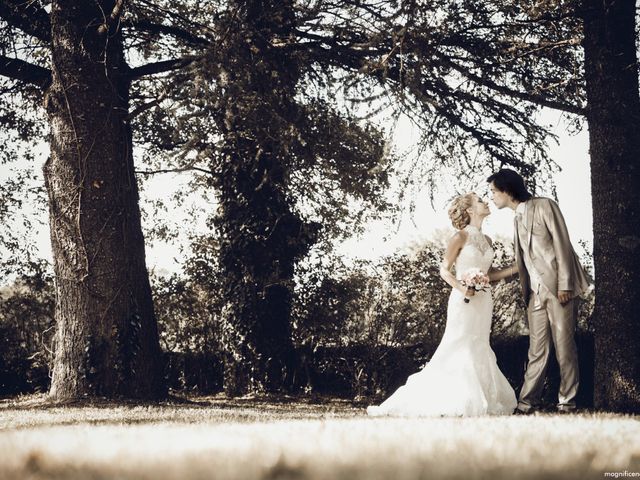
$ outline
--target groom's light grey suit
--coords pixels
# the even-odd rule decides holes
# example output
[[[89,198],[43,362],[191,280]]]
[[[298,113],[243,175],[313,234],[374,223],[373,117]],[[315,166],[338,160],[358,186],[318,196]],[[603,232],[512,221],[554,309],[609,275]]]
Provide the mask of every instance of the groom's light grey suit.
[[[564,219],[557,204],[549,198],[533,198],[519,205],[516,211],[515,228],[515,255],[526,305],[530,334],[528,362],[523,385],[519,396],[518,409],[526,412],[540,401],[550,354],[551,341],[553,341],[560,370],[561,380],[558,398],[558,409],[569,409],[574,407],[579,382],[578,359],[574,335],[577,317],[577,296],[588,287],[588,278],[571,244]],[[559,290],[571,291],[573,299],[562,305],[557,297]]]

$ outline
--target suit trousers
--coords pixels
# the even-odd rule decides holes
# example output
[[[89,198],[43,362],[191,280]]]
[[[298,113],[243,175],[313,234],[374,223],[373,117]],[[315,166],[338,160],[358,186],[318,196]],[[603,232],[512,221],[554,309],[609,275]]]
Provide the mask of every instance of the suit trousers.
[[[523,385],[519,397],[518,408],[523,411],[529,410],[540,402],[550,356],[551,340],[555,348],[556,357],[559,365],[561,379],[558,397],[558,409],[569,409],[575,407],[575,398],[577,394],[579,383],[579,373],[577,349],[575,339],[578,299],[575,298],[562,305],[556,296],[542,284],[537,292],[532,292],[527,312],[530,334],[528,356],[528,364],[525,372]]]

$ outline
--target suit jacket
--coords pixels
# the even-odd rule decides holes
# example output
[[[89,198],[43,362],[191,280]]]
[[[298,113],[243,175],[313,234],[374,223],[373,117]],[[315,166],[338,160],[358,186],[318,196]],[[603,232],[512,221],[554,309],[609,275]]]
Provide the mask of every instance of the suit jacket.
[[[557,203],[550,199],[541,197],[527,200],[526,216],[523,221],[526,228],[525,232],[527,240],[522,245],[518,233],[518,223],[515,219],[515,237],[514,246],[516,261],[520,275],[520,280],[526,304],[528,305],[531,293],[530,280],[523,257],[523,249],[528,249],[530,258],[544,285],[556,296],[559,290],[565,290],[573,292],[573,296],[579,295],[589,287],[589,279],[572,246],[564,219]]]

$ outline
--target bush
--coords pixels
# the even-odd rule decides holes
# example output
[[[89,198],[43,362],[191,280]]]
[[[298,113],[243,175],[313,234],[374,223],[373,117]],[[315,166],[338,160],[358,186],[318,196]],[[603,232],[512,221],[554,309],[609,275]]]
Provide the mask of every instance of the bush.
[[[327,394],[362,400],[367,399],[369,403],[377,403],[384,399],[405,383],[408,376],[419,371],[432,356],[435,349],[425,349],[423,344],[391,348],[383,348],[366,345],[353,345],[349,347],[323,347],[300,353],[306,364],[305,370],[309,384],[308,390],[321,395]],[[517,393],[520,389],[526,364],[528,347],[528,336],[494,338],[492,343],[499,367]],[[585,332],[577,334],[576,340],[579,354],[580,386],[577,399],[578,407],[593,407],[594,342],[592,334]],[[542,400],[544,405],[551,406],[556,405],[559,382],[559,369],[553,355],[549,367]]]
[[[324,265],[309,263],[300,269],[292,320],[298,359],[293,381],[297,387],[309,393],[380,399],[394,390],[427,361],[435,350],[444,332],[447,304],[450,288],[439,276],[439,266],[443,253],[442,246],[429,242],[404,254],[395,254],[375,262],[361,261],[351,266],[323,257]],[[209,246],[204,245],[187,264],[184,273],[167,276],[151,276],[161,344],[166,354],[168,384],[172,389],[212,393],[222,390],[223,340],[219,275]],[[0,395],[48,390],[54,320],[54,302],[53,281],[46,263],[31,264],[11,286],[0,291]],[[518,282],[497,284],[494,291],[493,343],[500,366],[515,388],[522,379],[528,341],[526,319]],[[591,289],[580,306],[579,333],[579,351],[581,358],[581,402],[587,406],[593,387],[593,339],[589,321],[595,294]],[[509,264],[511,255],[506,242],[496,241],[496,265]],[[557,366],[552,363],[549,377],[551,392],[558,381]]]
[[[54,295],[52,278],[47,262],[28,263],[22,274],[17,277],[13,284],[0,290],[0,395],[9,395],[47,390],[50,382],[49,370],[52,360],[51,346],[54,332]]]
[[[204,394],[216,393],[222,390],[223,386],[223,368],[222,357],[207,353],[200,352],[196,353],[192,352],[166,352],[165,357],[167,369],[167,384],[169,388],[173,390]]]
[[[197,353],[220,354],[222,346],[220,342],[221,337],[218,311],[215,305],[215,293],[204,288],[191,278],[173,274],[165,277],[152,275],[151,279],[155,310],[159,332],[160,343],[163,350],[170,353],[183,352]]]
[[[438,342],[444,330],[449,287],[439,277],[440,252],[435,248],[424,248],[407,255],[395,254],[378,262],[360,261],[350,268],[340,263],[333,265],[325,275],[319,274],[316,266],[307,267],[316,272],[315,282],[309,281],[299,286],[294,304],[293,319],[296,344],[313,348],[317,345],[334,346],[347,346],[354,343],[393,347],[416,344],[434,345]]]

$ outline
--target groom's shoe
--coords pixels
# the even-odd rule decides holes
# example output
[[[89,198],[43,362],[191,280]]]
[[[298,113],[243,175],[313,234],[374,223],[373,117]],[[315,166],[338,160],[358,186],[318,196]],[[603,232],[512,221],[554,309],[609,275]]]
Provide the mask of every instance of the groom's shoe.
[[[516,408],[514,412],[514,415],[530,415],[534,414],[538,411],[537,409],[533,407],[529,407],[529,408],[525,410],[520,408]]]
[[[571,405],[558,405],[556,408],[556,413],[559,414],[571,414],[576,413],[576,407]]]
[[[536,413],[537,409],[536,406],[529,404],[531,403],[526,403],[520,400],[519,400],[515,409],[514,414],[519,415],[530,415]]]

